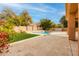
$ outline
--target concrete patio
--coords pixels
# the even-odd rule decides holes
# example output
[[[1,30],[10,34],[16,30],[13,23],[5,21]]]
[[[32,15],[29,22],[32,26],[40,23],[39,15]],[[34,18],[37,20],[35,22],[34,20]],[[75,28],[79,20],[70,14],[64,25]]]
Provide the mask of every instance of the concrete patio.
[[[38,38],[34,38],[34,39],[22,41],[18,43],[12,44],[11,45],[9,49],[10,51],[7,53],[2,54],[0,55],[9,56],[72,56],[72,55],[76,56],[77,54],[77,49],[76,51],[77,47],[77,41],[70,41],[69,42],[68,37],[66,32],[52,32],[51,34],[46,36],[42,36]]]

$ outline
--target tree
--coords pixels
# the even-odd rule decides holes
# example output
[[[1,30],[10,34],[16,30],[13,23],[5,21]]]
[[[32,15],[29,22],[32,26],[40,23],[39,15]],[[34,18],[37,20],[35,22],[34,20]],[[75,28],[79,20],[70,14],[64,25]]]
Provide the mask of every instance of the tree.
[[[0,26],[0,31],[13,32],[13,26],[26,26],[30,24],[31,22],[32,24],[32,19],[28,12],[27,11],[23,11],[20,15],[16,15],[16,13],[14,13],[11,9],[7,8],[3,10],[0,14],[0,19],[2,19],[6,22],[4,24],[0,24],[3,26]]]
[[[67,26],[68,23],[65,16],[62,16],[60,20],[60,23],[64,25],[63,26],[65,29],[68,25]],[[75,21],[75,27],[78,28],[78,21]]]
[[[53,25],[53,22],[51,20],[47,19],[41,19],[40,22],[40,26],[41,26],[43,30],[47,31],[51,29]]]
[[[63,25],[61,24],[57,24],[57,28],[63,28]]]
[[[8,17],[13,18],[17,17],[16,16],[16,15],[11,9],[7,8],[3,10],[1,14],[2,14],[3,17],[7,20]]]
[[[0,18],[3,19],[10,24],[14,24],[16,20],[15,20],[17,16],[11,9],[7,8],[3,10],[1,14],[1,17]]]
[[[31,22],[32,24],[32,19],[30,15],[29,15],[27,11],[24,10],[21,14],[19,18],[20,25],[22,26],[26,26],[30,24]]]
[[[26,26],[30,24],[31,22],[32,24],[32,19],[28,12],[24,10],[20,15],[16,15],[16,13],[14,13],[11,9],[7,8],[5,9],[4,9],[0,15],[0,18],[4,18],[6,21],[7,22],[10,24],[12,24],[16,26]]]
[[[62,16],[60,20],[60,22],[63,26],[65,29],[67,26],[67,21],[65,16]]]

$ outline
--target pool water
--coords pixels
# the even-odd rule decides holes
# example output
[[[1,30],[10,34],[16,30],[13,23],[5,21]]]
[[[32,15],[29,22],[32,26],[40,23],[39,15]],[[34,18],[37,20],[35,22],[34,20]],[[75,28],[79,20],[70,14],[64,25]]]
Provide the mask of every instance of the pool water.
[[[50,33],[48,32],[33,32],[34,34],[38,34],[47,35]]]
[[[41,34],[48,35],[48,32],[41,32]]]

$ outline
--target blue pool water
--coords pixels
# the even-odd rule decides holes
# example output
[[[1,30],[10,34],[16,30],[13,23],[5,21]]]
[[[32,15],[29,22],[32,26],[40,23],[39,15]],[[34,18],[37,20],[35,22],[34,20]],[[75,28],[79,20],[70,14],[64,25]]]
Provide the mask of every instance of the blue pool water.
[[[48,34],[48,32],[41,32],[41,34],[49,35]]]
[[[48,32],[32,32],[35,34],[39,34],[48,35],[50,33]]]

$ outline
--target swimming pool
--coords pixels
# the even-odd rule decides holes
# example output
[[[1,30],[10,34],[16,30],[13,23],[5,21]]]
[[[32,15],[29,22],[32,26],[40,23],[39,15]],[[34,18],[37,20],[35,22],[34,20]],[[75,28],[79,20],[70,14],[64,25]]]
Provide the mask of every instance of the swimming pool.
[[[48,35],[48,32],[41,32],[41,34]]]
[[[47,32],[32,32],[35,34],[47,35],[50,33]]]

